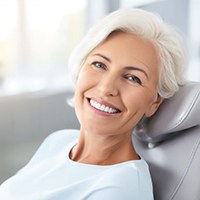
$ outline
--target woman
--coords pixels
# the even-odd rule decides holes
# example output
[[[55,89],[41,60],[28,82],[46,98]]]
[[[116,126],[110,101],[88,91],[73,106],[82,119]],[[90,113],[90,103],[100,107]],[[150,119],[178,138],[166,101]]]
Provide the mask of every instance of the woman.
[[[59,131],[51,135],[46,139],[32,159],[21,171],[0,186],[0,197],[5,200],[12,199],[40,200],[62,199],[77,200],[81,199],[94,200],[106,200],[137,199],[148,200],[153,199],[153,192],[150,174],[147,163],[137,153],[133,146],[131,137],[133,129],[143,117],[151,117],[157,110],[165,98],[171,97],[184,82],[182,74],[185,58],[184,48],[179,36],[171,27],[167,25],[156,15],[139,9],[128,9],[117,11],[106,17],[93,27],[72,54],[69,63],[76,86],[74,100],[76,113],[80,123],[80,131],[70,130]]]

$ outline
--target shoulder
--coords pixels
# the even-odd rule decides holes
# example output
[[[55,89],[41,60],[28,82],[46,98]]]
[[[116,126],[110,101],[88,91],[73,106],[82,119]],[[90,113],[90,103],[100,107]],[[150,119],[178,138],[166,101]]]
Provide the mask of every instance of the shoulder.
[[[61,149],[70,143],[78,138],[79,134],[79,130],[69,129],[65,130],[63,130],[57,131],[49,135],[44,141],[41,145],[39,149],[39,150],[46,149],[47,151],[52,153],[57,150]]]
[[[77,139],[79,135],[79,130],[69,129],[65,130],[63,130],[57,131],[49,135],[42,143],[32,158],[26,166],[26,167],[32,165],[36,163],[37,164],[38,162],[53,156],[57,155],[62,149],[67,147],[69,144]]]
[[[60,146],[64,146],[69,143],[77,139],[79,135],[79,130],[71,129],[67,129],[65,130],[60,130],[55,132],[51,134],[46,138],[42,144],[43,145],[50,146],[55,145],[59,144]]]
[[[120,187],[127,186],[132,188],[135,187],[136,189],[140,189],[140,185],[145,183],[149,184],[150,187],[151,185],[151,178],[148,166],[146,162],[142,159],[142,160],[135,161],[131,161],[124,163],[118,165],[120,166],[116,166],[110,169],[106,176],[107,176],[106,179],[108,179],[109,178],[112,182],[114,179],[115,183],[118,183]]]
[[[102,174],[101,178],[92,194],[92,198],[93,197],[101,195],[105,197],[107,194],[107,198],[103,198],[106,199],[127,199],[127,200],[131,199],[135,199],[152,200],[153,198],[153,192],[151,179],[150,174],[148,168],[148,166],[144,160],[140,160],[142,161],[135,161],[122,164],[123,165],[116,166],[107,170]]]

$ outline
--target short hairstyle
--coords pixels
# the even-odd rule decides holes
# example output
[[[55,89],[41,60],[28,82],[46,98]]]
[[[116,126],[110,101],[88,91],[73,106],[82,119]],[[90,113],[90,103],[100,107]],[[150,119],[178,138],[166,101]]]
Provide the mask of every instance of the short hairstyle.
[[[83,39],[70,55],[68,66],[70,71],[73,79],[76,83],[79,73],[85,59],[90,52],[101,43],[112,33],[116,31],[121,31],[131,33],[142,38],[147,39],[153,43],[157,48],[160,61],[161,69],[161,73],[159,78],[158,89],[158,94],[163,97],[166,98],[173,96],[176,91],[178,91],[179,87],[185,83],[183,74],[186,63],[186,55],[185,46],[182,38],[180,34],[170,25],[165,23],[159,15],[141,9],[133,8],[129,8],[127,9],[121,9],[114,12],[108,15],[101,20],[94,26],[91,28]]]

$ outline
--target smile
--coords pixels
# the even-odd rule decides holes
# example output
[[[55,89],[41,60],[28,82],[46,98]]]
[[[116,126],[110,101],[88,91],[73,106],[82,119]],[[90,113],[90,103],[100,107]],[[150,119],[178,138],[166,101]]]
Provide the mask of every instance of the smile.
[[[90,99],[89,102],[91,106],[98,110],[102,111],[106,113],[115,114],[113,113],[118,113],[121,111],[115,108],[113,108],[109,106],[103,104],[99,104],[101,103],[95,101],[92,99]]]

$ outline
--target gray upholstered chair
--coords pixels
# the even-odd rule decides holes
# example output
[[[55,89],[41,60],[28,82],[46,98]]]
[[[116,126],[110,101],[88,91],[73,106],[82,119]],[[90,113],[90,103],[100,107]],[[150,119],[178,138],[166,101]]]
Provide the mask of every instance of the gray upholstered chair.
[[[150,120],[146,120],[143,125],[134,130],[133,139],[135,147],[139,154],[148,162],[150,169],[153,181],[155,200],[200,200],[200,83],[195,82],[191,82],[182,87],[179,92],[177,92],[175,96],[165,101],[158,111]]]

